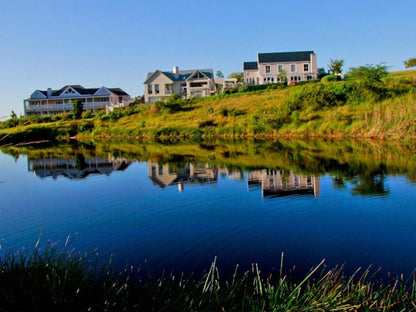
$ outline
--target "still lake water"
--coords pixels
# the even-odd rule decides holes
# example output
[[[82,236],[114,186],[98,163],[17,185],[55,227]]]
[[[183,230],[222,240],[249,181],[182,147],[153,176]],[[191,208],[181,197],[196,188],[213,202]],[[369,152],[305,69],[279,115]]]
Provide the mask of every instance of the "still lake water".
[[[281,252],[285,252],[285,270],[294,266],[302,274],[325,258],[328,268],[344,263],[349,274],[359,267],[383,267],[382,277],[385,272],[410,274],[416,266],[416,210],[415,153],[403,154],[394,149],[362,146],[329,146],[308,148],[268,144],[267,148],[220,146],[193,149],[189,147],[141,147],[138,158],[118,151],[81,151],[62,153],[63,148],[45,151],[23,151],[7,150],[0,154],[0,238],[2,242],[2,253],[10,249],[19,250],[25,246],[33,246],[41,234],[43,242],[51,241],[63,245],[69,234],[73,239],[72,246],[82,252],[97,251],[105,263],[112,253],[116,264],[121,267],[128,263],[142,267],[146,258],[152,272],[157,273],[164,269],[177,272],[203,272],[217,255],[220,272],[227,276],[239,264],[245,271],[256,261],[262,270],[268,272],[279,268]]]

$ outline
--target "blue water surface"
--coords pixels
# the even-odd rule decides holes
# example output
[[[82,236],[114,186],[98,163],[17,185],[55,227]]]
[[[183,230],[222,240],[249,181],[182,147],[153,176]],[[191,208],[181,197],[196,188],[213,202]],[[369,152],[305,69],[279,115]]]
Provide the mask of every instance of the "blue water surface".
[[[297,271],[304,272],[325,258],[328,267],[344,264],[347,272],[353,272],[359,267],[382,267],[385,272],[410,274],[416,266],[416,187],[403,175],[386,175],[382,184],[387,194],[370,196],[355,193],[355,183],[348,182],[342,187],[336,187],[332,176],[324,172],[314,177],[319,180],[319,194],[295,192],[266,197],[260,184],[256,188],[249,185],[250,172],[242,171],[238,177],[223,170],[210,180],[202,182],[188,181],[159,186],[152,178],[151,162],[131,161],[125,170],[115,170],[108,174],[91,174],[82,178],[69,178],[62,175],[41,177],[36,171],[30,170],[29,159],[22,154],[17,160],[0,153],[0,235],[3,254],[7,249],[19,250],[25,246],[34,246],[39,237],[45,242],[64,244],[69,234],[72,238],[72,246],[81,252],[98,252],[100,261],[106,262],[111,255],[116,266],[132,265],[143,266],[146,259],[151,271],[156,273],[164,269],[177,272],[203,272],[217,256],[220,272],[228,275],[238,263],[243,270],[249,269],[252,263],[259,263],[261,270],[267,272],[279,268],[281,255],[284,251],[285,270],[295,266]]]

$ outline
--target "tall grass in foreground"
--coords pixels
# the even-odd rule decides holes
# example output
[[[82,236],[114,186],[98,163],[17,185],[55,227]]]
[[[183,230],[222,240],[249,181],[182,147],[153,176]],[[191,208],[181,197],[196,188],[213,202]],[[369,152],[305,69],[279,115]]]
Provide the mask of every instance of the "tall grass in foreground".
[[[78,254],[66,246],[60,251],[54,246],[47,246],[41,250],[38,245],[30,251],[25,249],[17,253],[7,252],[0,260],[0,311],[6,310],[101,311],[409,311],[416,310],[415,277],[405,281],[404,276],[390,280],[386,285],[374,280],[374,276],[369,269],[362,271],[358,270],[351,276],[344,275],[342,267],[331,270],[326,269],[323,261],[313,268],[301,282],[297,283],[283,272],[283,253],[281,259],[280,270],[276,276],[262,274],[257,265],[253,264],[251,271],[240,273],[237,266],[231,280],[222,280],[215,259],[208,271],[201,277],[168,274],[156,279],[131,267],[126,267],[121,273],[109,267],[100,269],[95,265],[91,265],[91,256]]]

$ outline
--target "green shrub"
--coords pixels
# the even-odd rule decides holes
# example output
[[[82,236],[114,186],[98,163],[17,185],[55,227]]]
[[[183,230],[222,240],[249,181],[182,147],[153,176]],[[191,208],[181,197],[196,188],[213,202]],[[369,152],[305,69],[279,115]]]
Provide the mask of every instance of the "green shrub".
[[[83,120],[84,119],[88,119],[93,117],[93,113],[92,110],[87,110],[83,112],[81,116]]]
[[[293,111],[301,108],[303,109],[320,110],[318,109],[328,108],[336,106],[340,106],[345,105],[348,99],[349,89],[346,83],[341,83],[333,82],[329,82],[324,84],[322,83],[307,84],[299,88],[295,93],[289,100],[289,105],[292,109],[290,110]]]
[[[234,108],[232,109],[222,108],[220,112],[222,116],[227,117],[232,117],[236,116],[245,115],[246,113],[246,111],[240,110],[238,110]]]
[[[205,120],[207,121],[200,122],[198,126],[199,128],[210,127],[215,127],[216,125],[216,123],[212,120]]]
[[[325,76],[321,79],[322,84],[323,83],[333,82],[336,81],[341,81],[341,76],[339,75],[327,75]]]

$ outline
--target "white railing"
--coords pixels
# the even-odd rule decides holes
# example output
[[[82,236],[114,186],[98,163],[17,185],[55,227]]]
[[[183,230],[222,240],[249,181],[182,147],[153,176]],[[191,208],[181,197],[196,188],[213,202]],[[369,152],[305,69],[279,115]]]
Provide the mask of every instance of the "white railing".
[[[64,104],[51,104],[33,105],[27,104],[26,103],[25,108],[27,112],[49,111],[58,111],[71,110],[73,106],[73,104],[66,103]],[[86,102],[88,103],[83,103],[83,109],[86,110],[92,109],[90,110],[99,109],[104,109],[108,104],[109,106],[109,102],[96,102],[94,103],[90,102]]]

